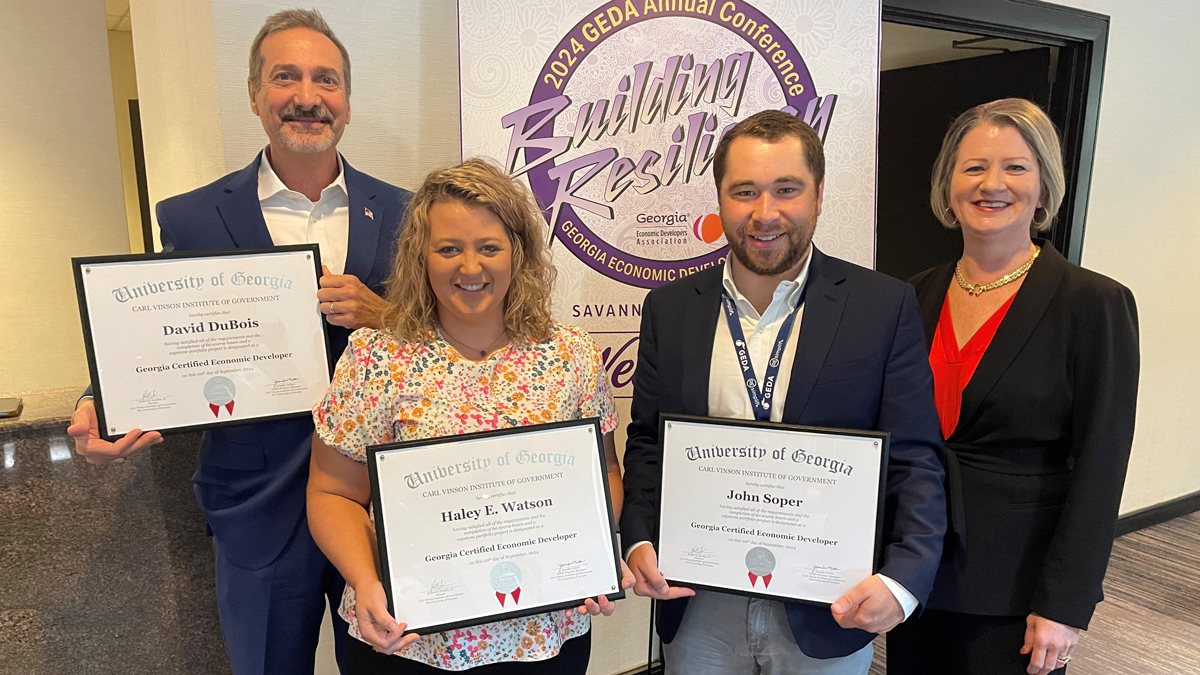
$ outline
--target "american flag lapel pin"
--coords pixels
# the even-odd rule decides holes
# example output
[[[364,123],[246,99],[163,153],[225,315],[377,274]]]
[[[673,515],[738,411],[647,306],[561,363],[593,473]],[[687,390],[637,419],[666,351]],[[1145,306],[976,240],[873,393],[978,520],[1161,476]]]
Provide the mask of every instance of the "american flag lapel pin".
[[[369,209],[364,207],[364,215],[369,218],[373,220],[374,218],[373,212]]]

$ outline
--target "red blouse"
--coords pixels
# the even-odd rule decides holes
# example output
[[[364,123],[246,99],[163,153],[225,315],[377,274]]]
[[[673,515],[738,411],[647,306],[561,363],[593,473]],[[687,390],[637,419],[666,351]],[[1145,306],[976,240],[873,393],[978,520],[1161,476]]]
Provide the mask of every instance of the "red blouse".
[[[962,401],[962,394],[1017,294],[1013,294],[975,333],[960,350],[954,330],[948,295],[944,301],[930,351],[930,363],[934,379],[934,395],[943,437],[948,439],[958,425]]]

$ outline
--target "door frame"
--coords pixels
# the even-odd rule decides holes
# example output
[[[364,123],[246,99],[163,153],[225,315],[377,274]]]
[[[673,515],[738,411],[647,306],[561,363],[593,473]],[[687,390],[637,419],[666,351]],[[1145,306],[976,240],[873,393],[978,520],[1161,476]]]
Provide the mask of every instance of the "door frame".
[[[1071,184],[1048,236],[1052,244],[1073,263],[1080,264],[1090,187],[1110,19],[1105,15],[1033,0],[882,0],[882,21],[1023,41],[1060,47],[1055,79],[1052,85],[1049,115],[1059,129],[1064,157],[1064,170]]]

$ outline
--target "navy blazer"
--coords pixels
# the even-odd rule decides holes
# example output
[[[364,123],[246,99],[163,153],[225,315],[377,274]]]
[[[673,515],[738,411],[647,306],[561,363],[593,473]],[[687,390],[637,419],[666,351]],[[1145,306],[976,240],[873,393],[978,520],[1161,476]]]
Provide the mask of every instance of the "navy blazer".
[[[946,526],[942,444],[920,314],[913,288],[906,283],[821,253],[813,246],[806,299],[782,421],[790,424],[889,431],[891,435],[883,527],[884,551],[881,572],[898,582],[924,604],[938,568]],[[639,356],[625,456],[625,499],[621,522],[622,539],[627,545],[646,540],[656,542],[661,474],[661,450],[658,437],[660,412],[707,415],[710,363],[720,307],[723,268],[719,266],[651,290],[643,304]],[[786,602],[789,623],[800,650],[814,658],[847,656],[868,644],[875,635],[856,629],[841,629],[827,608]],[[687,599],[659,602],[658,632],[665,642],[673,640],[687,606]]]
[[[242,568],[257,569],[270,564],[280,553],[305,515],[308,468],[314,424],[309,416],[285,420],[254,423],[211,430],[202,435],[198,466],[193,478],[197,500],[212,532],[218,537],[230,560]],[[206,186],[159,202],[156,210],[164,251],[271,247],[273,243],[262,214],[258,194],[260,155],[253,163]],[[349,236],[345,273],[354,275],[380,295],[388,275],[403,214],[412,193],[355,170],[343,159],[344,178],[349,196]],[[330,326],[331,363],[344,351],[351,330]]]

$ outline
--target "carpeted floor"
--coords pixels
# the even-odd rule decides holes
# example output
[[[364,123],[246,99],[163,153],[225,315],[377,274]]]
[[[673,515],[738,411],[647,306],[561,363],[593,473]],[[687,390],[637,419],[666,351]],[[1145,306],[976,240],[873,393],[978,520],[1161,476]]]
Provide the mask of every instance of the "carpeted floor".
[[[1123,536],[1116,541],[1105,583],[1105,601],[1099,605],[1090,627],[1073,653],[1074,660],[1067,672],[1088,675],[1200,675],[1200,513],[1194,513],[1157,526]],[[884,675],[886,656],[880,639],[870,675]]]

